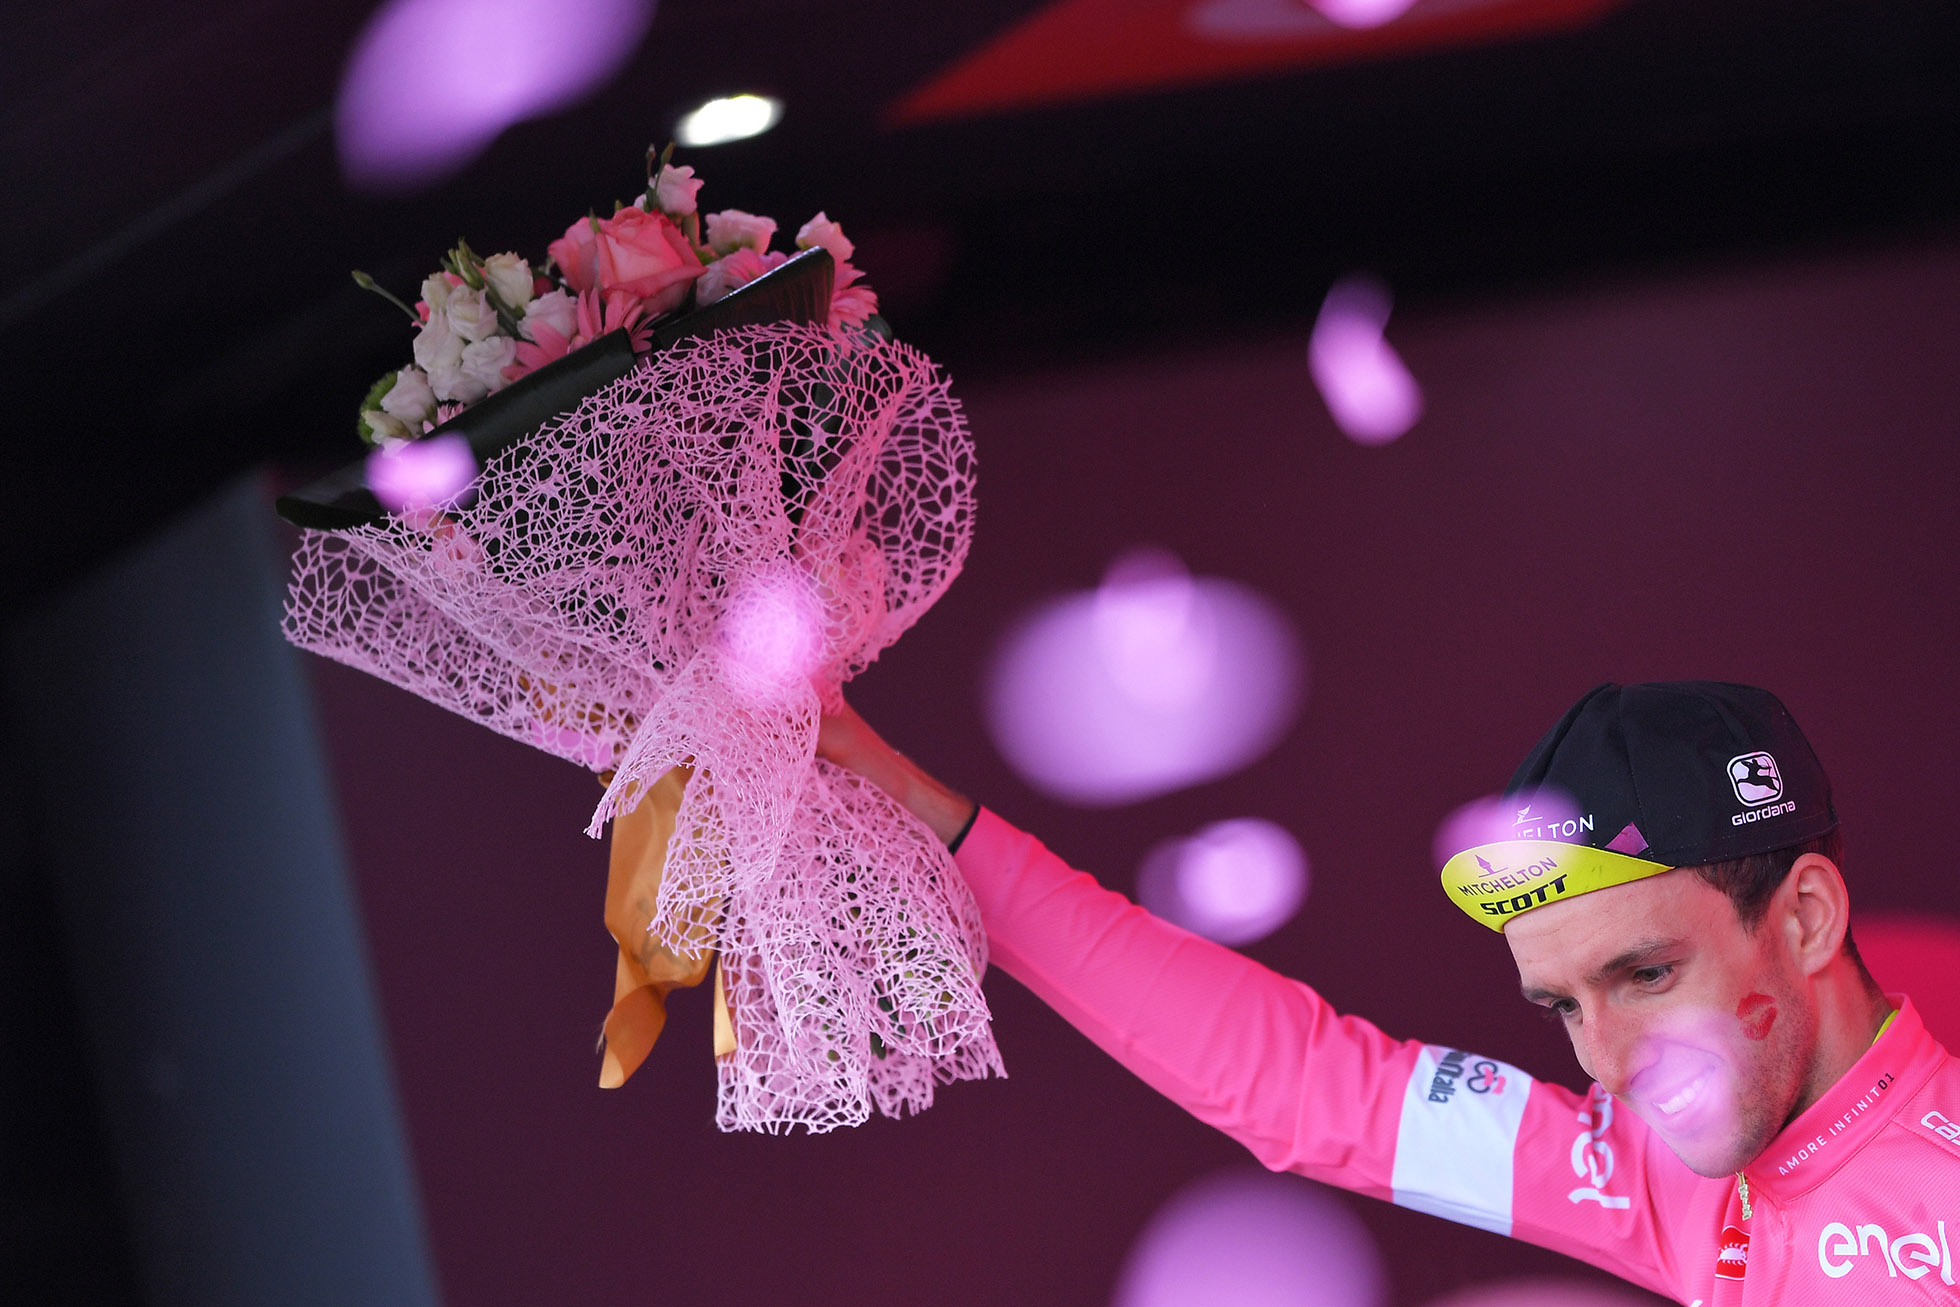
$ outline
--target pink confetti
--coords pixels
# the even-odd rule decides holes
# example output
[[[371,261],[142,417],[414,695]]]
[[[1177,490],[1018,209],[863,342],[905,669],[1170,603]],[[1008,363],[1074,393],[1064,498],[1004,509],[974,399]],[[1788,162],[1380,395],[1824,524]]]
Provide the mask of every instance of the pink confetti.
[[[1421,389],[1383,334],[1392,302],[1386,285],[1371,277],[1358,275],[1342,279],[1332,287],[1324,301],[1309,344],[1309,370],[1335,422],[1353,441],[1367,445],[1391,443],[1409,430],[1424,411]]]
[[[1147,856],[1138,877],[1138,901],[1155,914],[1227,946],[1239,946],[1264,938],[1293,918],[1306,898],[1309,882],[1308,858],[1288,831],[1266,820],[1247,818],[1214,823],[1187,838],[1164,842]]]
[[[1290,624],[1273,604],[1247,587],[1217,578],[1191,578],[1174,555],[1150,549],[1119,558],[1098,590],[1065,596],[1036,609],[1008,635],[995,659],[988,688],[988,719],[999,749],[1025,780],[1056,797],[1088,807],[1128,803],[1229,774],[1261,757],[1289,728],[1304,688],[1305,660]]]
[[[1334,1192],[1295,1176],[1234,1170],[1202,1179],[1173,1196],[1148,1222],[1131,1250],[1113,1301],[1116,1307],[1377,1307],[1386,1299],[1381,1259],[1366,1227]]]
[[[375,13],[357,39],[337,96],[336,131],[343,171],[352,185],[374,191],[400,191],[435,182],[464,166],[510,125],[566,108],[609,81],[633,55],[653,16],[654,0],[390,0]]]
[[[381,503],[394,512],[411,512],[445,503],[466,489],[476,476],[477,466],[466,439],[459,435],[447,434],[377,449],[368,456],[365,475],[370,490]]]

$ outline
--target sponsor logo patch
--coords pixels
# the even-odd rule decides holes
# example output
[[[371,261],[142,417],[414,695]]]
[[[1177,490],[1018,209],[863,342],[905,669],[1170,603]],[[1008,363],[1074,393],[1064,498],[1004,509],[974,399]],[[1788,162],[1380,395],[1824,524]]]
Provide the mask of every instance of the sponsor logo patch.
[[[1502,1093],[1506,1082],[1497,1063],[1487,1060],[1480,1060],[1474,1064],[1471,1076],[1463,1083],[1473,1092],[1481,1094],[1490,1093]]]
[[[1533,805],[1527,805],[1518,811],[1508,838],[1518,840],[1582,841],[1595,829],[1595,819],[1592,813],[1572,818],[1534,814]]]
[[[1715,1275],[1719,1278],[1740,1280],[1745,1277],[1750,1238],[1748,1233],[1733,1225],[1728,1225],[1722,1231],[1718,1255],[1715,1267]]]
[[[1949,1118],[1939,1111],[1935,1110],[1927,1112],[1919,1121],[1919,1125],[1951,1144],[1960,1144],[1960,1123]]]
[[[1447,1103],[1456,1091],[1468,1054],[1461,1050],[1448,1050],[1440,1060],[1429,1087],[1427,1097],[1430,1102]]]
[[[1605,1209],[1628,1209],[1631,1204],[1630,1196],[1606,1194],[1604,1187],[1612,1178],[1615,1167],[1615,1155],[1611,1144],[1605,1137],[1611,1126],[1615,1102],[1601,1086],[1595,1084],[1589,1089],[1586,1104],[1577,1114],[1576,1122],[1581,1127],[1571,1146],[1570,1159],[1573,1172],[1583,1183],[1567,1195],[1570,1203],[1595,1202]]]
[[[1874,1223],[1829,1222],[1820,1231],[1815,1245],[1820,1269],[1833,1279],[1842,1279],[1855,1272],[1918,1280],[1937,1271],[1942,1282],[1950,1286],[1956,1284],[1947,1224],[1943,1219],[1936,1221],[1934,1231],[1911,1231],[1894,1237],[1881,1225]]]
[[[1480,901],[1479,907],[1486,915],[1503,916],[1523,911],[1565,894],[1568,875],[1551,875],[1560,869],[1556,859],[1548,857],[1516,870],[1498,867],[1478,854],[1475,859],[1486,874],[1485,880],[1459,886],[1459,892],[1466,894],[1492,894],[1510,888],[1528,886],[1532,880],[1544,880],[1534,888],[1527,888],[1515,895]]]
[[[1783,797],[1784,787],[1776,762],[1770,753],[1759,751],[1740,755],[1730,760],[1727,766],[1727,773],[1737,798],[1744,804],[1752,807],[1775,802]]]

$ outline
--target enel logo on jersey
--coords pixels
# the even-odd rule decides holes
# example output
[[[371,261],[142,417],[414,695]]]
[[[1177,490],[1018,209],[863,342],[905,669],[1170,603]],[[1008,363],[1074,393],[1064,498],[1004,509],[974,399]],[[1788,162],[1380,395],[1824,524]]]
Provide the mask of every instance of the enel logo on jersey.
[[[1935,1233],[1912,1231],[1894,1238],[1876,1222],[1854,1226],[1836,1221],[1823,1226],[1817,1241],[1818,1263],[1825,1274],[1835,1279],[1846,1277],[1863,1265],[1875,1271],[1881,1265],[1888,1276],[1917,1280],[1937,1270],[1943,1283],[1954,1286],[1955,1281],[1946,1221],[1938,1220]]]

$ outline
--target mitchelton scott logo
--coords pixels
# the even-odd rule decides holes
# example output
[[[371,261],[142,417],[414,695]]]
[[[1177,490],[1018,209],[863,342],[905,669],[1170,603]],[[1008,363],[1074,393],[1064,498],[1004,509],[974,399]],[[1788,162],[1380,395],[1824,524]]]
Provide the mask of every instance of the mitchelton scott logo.
[[[1760,751],[1743,754],[1731,759],[1727,765],[1727,772],[1737,798],[1744,804],[1752,807],[1776,801],[1783,796],[1784,786],[1775,760],[1769,753]]]

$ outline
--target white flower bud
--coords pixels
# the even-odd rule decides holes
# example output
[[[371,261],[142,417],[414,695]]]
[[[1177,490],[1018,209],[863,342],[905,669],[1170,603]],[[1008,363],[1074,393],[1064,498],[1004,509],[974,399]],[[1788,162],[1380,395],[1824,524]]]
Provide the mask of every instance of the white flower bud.
[[[430,376],[432,388],[440,399],[462,405],[472,404],[488,393],[486,386],[465,372],[459,359],[458,363],[439,369],[431,369]]]
[[[444,273],[435,273],[424,279],[421,289],[421,298],[428,306],[432,318],[441,316],[445,309],[451,292],[454,288]]]
[[[498,332],[499,322],[495,311],[482,291],[463,287],[454,287],[451,291],[445,311],[445,315],[452,329],[467,341],[483,341]]]
[[[415,432],[420,433],[421,424],[431,418],[435,410],[436,398],[426,376],[420,369],[411,367],[398,371],[394,384],[380,402],[382,410],[400,420]]]
[[[411,428],[408,423],[379,409],[364,409],[361,416],[371,435],[372,443],[383,445],[396,441],[403,441],[411,438]],[[413,434],[420,434],[420,427],[417,423],[413,428]]]
[[[446,315],[432,317],[417,336],[413,349],[417,364],[426,372],[429,384],[438,400],[470,404],[487,392],[463,373],[462,358],[467,342],[451,328]]]
[[[508,384],[502,369],[514,362],[516,341],[507,336],[495,336],[469,344],[462,352],[461,365],[464,376],[483,387],[483,393],[494,393]]]
[[[416,364],[428,374],[433,386],[435,374],[444,369],[453,369],[459,362],[465,342],[451,327],[446,314],[436,313],[420,330],[413,344],[412,351]],[[437,385],[436,392],[441,396],[441,388]]]
[[[485,261],[484,278],[503,305],[514,312],[523,309],[532,299],[534,283],[533,274],[527,262],[514,253],[501,253]]]

